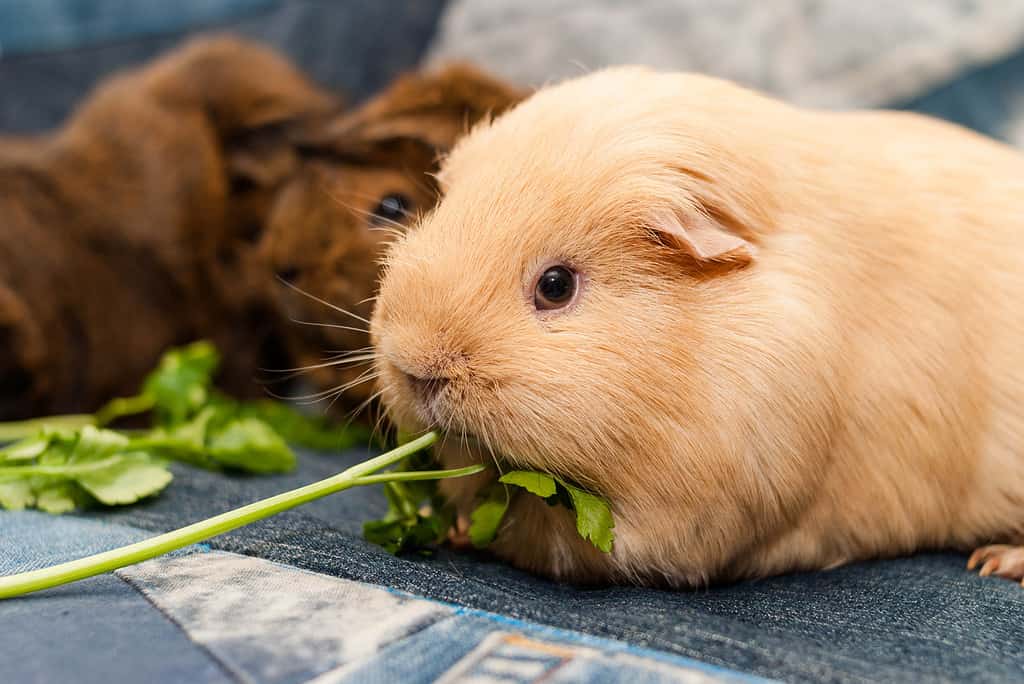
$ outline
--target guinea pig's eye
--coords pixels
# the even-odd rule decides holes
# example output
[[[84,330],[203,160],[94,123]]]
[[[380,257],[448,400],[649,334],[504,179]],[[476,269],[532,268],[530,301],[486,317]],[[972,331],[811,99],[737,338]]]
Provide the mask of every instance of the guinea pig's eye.
[[[386,195],[382,198],[372,213],[371,221],[376,224],[401,222],[408,217],[412,204],[408,197],[400,193],[394,193]]]
[[[578,277],[575,271],[563,265],[556,265],[548,268],[541,274],[535,286],[534,295],[534,305],[537,310],[553,310],[563,308],[572,302],[578,286]]]

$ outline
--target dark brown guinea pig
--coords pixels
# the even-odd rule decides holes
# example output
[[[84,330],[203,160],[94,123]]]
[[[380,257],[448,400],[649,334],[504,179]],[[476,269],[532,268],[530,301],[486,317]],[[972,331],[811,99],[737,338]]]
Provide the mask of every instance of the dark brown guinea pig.
[[[416,217],[432,209],[438,197],[434,176],[439,158],[475,122],[500,113],[523,98],[525,94],[466,65],[452,65],[436,73],[406,75],[361,108],[306,132],[300,149],[305,161],[277,196],[261,246],[280,282],[276,299],[284,318],[285,346],[296,366],[309,368],[309,379],[337,409],[347,410],[366,402],[372,393],[365,373],[369,364],[367,328],[376,286],[379,260],[387,243]]]
[[[338,111],[335,100],[316,88],[283,59],[265,48],[230,37],[199,39],[146,66],[108,80],[53,134],[27,139],[0,140],[0,418],[9,419],[44,413],[91,410],[111,396],[132,392],[166,347],[206,336],[226,350],[224,379],[229,390],[243,393],[251,387],[264,323],[265,272],[255,272],[255,245],[270,199],[296,162],[282,127],[285,123]]]

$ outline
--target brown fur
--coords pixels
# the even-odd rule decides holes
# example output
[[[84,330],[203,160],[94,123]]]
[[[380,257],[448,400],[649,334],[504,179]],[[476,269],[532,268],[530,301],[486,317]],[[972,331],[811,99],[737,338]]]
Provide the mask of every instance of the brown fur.
[[[602,556],[576,535],[565,511],[522,496],[498,537],[496,551],[516,565],[559,578],[690,586],[943,547],[965,549],[992,541],[1024,542],[1024,247],[1024,158],[1014,150],[948,124],[905,113],[830,113],[797,109],[715,79],[619,67],[552,87],[463,139],[442,167],[443,201],[390,251],[372,326],[384,404],[405,430],[437,426],[450,430],[444,459],[450,464],[499,456],[502,464],[546,470],[574,480],[611,499],[617,525],[614,552]],[[584,283],[575,305],[561,312],[535,312],[531,293],[541,268],[559,260],[578,268]],[[432,400],[419,398],[406,374],[448,382]],[[461,507],[469,506],[476,485],[445,483]]]
[[[418,215],[433,208],[438,193],[432,174],[439,158],[469,126],[518,102],[525,94],[467,66],[455,64],[434,73],[406,75],[357,110],[298,134],[305,161],[282,189],[270,213],[261,249],[274,270],[297,288],[277,287],[276,302],[285,319],[284,330],[287,349],[297,366],[312,367],[308,377],[333,400],[333,389],[345,388],[332,404],[342,411],[364,404],[371,394],[368,355],[357,353],[369,344],[366,321],[372,309],[379,261],[387,243]],[[406,198],[407,214],[391,221],[374,215],[382,199],[389,196]],[[326,364],[325,353],[357,352]],[[307,293],[351,314],[336,311],[302,293]]]
[[[227,353],[225,383],[236,391],[250,391],[265,324],[265,295],[254,283],[268,278],[253,261],[252,228],[293,163],[279,126],[285,122],[335,111],[337,104],[271,51],[230,37],[199,40],[139,70],[128,72],[103,84],[57,133],[32,139],[0,141],[0,388],[0,416],[5,418],[90,409],[114,395],[131,393],[165,347],[200,337],[212,337]]]

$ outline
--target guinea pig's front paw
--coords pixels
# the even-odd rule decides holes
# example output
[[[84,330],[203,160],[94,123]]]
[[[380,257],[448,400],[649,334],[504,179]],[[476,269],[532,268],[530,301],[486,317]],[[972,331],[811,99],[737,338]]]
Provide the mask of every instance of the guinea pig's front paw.
[[[494,541],[489,548],[501,559],[521,569],[557,580],[583,584],[604,583],[615,580],[617,575],[612,554],[602,553],[577,533],[574,514],[562,506],[551,506],[540,498],[520,492],[514,499]]]
[[[1020,581],[1024,587],[1024,547],[1007,545],[988,545],[977,549],[970,557],[967,564],[968,570],[973,570],[980,565],[979,576],[994,575],[1015,581]]]

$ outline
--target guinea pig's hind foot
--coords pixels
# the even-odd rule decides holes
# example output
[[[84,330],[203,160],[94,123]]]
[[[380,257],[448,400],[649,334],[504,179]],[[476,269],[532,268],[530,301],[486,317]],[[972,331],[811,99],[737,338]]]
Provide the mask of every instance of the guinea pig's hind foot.
[[[989,545],[976,549],[967,562],[967,570],[973,570],[980,565],[979,576],[994,575],[1015,581],[1020,581],[1024,587],[1024,547],[1007,545]]]

